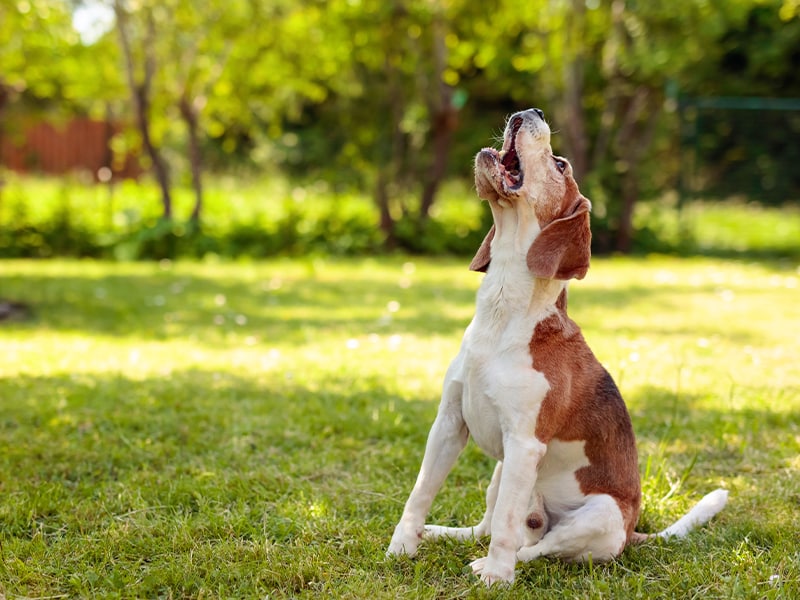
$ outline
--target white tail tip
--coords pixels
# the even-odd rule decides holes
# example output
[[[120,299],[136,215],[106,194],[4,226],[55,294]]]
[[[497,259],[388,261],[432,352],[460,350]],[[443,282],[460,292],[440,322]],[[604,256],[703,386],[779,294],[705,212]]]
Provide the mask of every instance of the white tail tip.
[[[727,502],[728,496],[728,491],[723,489],[717,489],[704,496],[689,512],[672,525],[657,535],[660,537],[684,537],[694,528],[707,522],[723,509]]]

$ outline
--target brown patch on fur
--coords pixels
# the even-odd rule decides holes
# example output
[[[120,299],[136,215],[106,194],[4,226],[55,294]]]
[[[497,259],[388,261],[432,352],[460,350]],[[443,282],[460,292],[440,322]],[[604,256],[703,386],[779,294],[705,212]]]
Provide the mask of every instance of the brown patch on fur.
[[[473,271],[483,272],[485,273],[488,269],[489,264],[491,260],[491,243],[495,235],[496,227],[492,225],[473,259],[470,264],[469,269]]]
[[[572,174],[572,168],[568,161],[562,157],[547,157],[548,161],[556,158],[565,162],[567,166],[564,174],[560,177],[551,172],[548,178],[547,190],[551,199],[550,201],[536,203],[534,210],[539,223],[543,227],[565,214],[574,203],[581,195],[577,184]]]
[[[527,254],[528,269],[537,277],[551,279],[567,280],[573,278],[582,279],[588,270],[591,256],[591,233],[589,221],[589,201],[579,195],[563,214],[545,226],[533,242]]]
[[[551,387],[544,399],[538,418],[535,434],[545,445],[555,438],[564,441],[585,441],[585,452],[590,464],[578,470],[576,476],[583,494],[609,493],[617,502],[625,520],[627,539],[631,538],[640,513],[641,493],[635,438],[629,415],[615,383],[590,350],[578,327],[565,313],[566,298],[559,297],[558,312],[537,324],[529,346],[534,368],[544,374]]]
[[[544,526],[544,520],[542,516],[536,512],[532,512],[527,516],[526,520],[526,524],[530,529],[535,530],[540,528]]]
[[[567,308],[567,290],[566,288],[562,290],[557,299],[555,305],[558,310],[566,312]]]

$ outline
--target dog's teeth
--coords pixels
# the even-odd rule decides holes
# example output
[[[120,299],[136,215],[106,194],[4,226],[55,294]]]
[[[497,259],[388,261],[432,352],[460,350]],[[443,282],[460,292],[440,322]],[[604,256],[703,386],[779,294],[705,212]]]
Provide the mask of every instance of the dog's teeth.
[[[498,155],[501,160],[502,160],[507,153],[507,151],[505,150],[501,151],[500,151]]]

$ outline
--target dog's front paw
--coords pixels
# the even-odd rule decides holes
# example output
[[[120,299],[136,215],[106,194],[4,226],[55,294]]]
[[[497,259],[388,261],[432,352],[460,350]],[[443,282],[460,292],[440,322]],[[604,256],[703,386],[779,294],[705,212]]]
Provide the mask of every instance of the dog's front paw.
[[[510,567],[497,564],[497,561],[493,561],[488,557],[484,557],[473,561],[470,565],[475,575],[480,577],[481,580],[488,586],[499,584],[510,586],[513,582],[515,577],[514,565]]]
[[[389,556],[396,556],[405,555],[412,557],[416,555],[419,544],[422,538],[422,532],[417,533],[415,530],[408,531],[399,525],[395,530],[386,553]]]

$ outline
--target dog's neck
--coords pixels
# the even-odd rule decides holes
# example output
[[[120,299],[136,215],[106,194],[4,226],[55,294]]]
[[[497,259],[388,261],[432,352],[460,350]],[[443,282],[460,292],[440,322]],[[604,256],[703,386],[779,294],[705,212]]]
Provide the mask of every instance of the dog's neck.
[[[485,311],[497,318],[501,315],[546,315],[556,310],[560,295],[566,288],[567,282],[558,280],[535,278],[527,266],[527,251],[541,230],[536,218],[529,218],[534,212],[513,206],[501,206],[491,203],[495,227],[495,235],[491,245],[491,264],[481,285],[478,295],[478,311]],[[517,202],[526,202],[520,198]]]
[[[506,267],[511,266],[508,261],[514,261],[520,256],[524,259],[528,249],[542,229],[534,215],[534,211],[524,205],[531,202],[524,198],[518,198],[513,205],[505,203],[489,202],[495,226],[495,236],[491,246],[493,262],[497,260]]]

